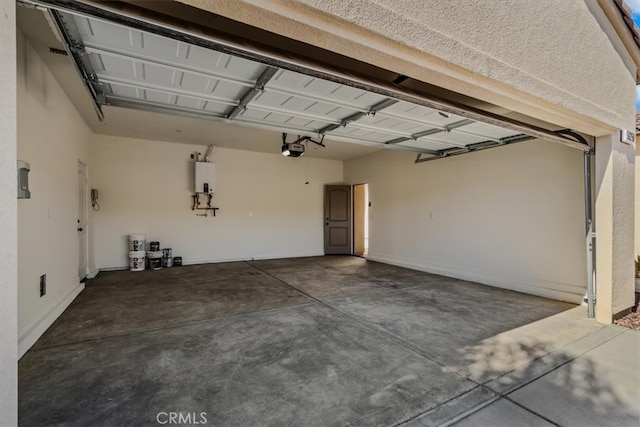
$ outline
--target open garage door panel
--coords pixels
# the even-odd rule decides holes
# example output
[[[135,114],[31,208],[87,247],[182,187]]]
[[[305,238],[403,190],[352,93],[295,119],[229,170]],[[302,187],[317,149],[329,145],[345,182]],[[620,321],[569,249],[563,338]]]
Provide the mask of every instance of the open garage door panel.
[[[53,17],[83,78],[95,101],[99,115],[103,104],[210,120],[225,121],[321,139],[325,138],[383,148],[418,152],[418,161],[431,160],[538,138],[545,138],[586,150],[588,146],[559,134],[469,108],[425,98],[401,91],[326,73],[310,68],[306,71],[298,65],[288,67],[286,60],[277,61],[255,52],[239,55],[230,54],[227,46],[221,44],[219,50],[208,40],[205,48],[195,36],[169,37],[163,34],[162,27],[152,32],[148,23],[144,25],[145,30],[87,13],[67,10],[53,1],[36,2],[56,6]]]

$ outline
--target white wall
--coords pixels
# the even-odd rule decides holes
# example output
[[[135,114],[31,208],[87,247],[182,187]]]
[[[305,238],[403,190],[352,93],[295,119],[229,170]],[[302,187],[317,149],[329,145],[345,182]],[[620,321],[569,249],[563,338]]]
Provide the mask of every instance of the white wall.
[[[220,208],[215,218],[197,217],[191,209],[193,186],[191,153],[195,151],[206,152],[204,146],[96,135],[92,147],[92,185],[100,191],[101,210],[95,213],[96,262],[99,268],[116,268],[128,266],[127,234],[144,233],[148,240],[159,240],[162,247],[172,247],[174,256],[182,256],[184,264],[217,261],[319,255],[323,254],[323,185],[342,182],[342,161],[307,158],[286,158],[281,155],[217,148],[212,159],[216,165],[216,190],[213,205]],[[309,168],[309,185],[305,185],[307,161]]]
[[[369,258],[376,260],[572,302],[579,302],[586,289],[585,275],[582,152],[545,141],[533,141],[451,158],[413,165],[414,155],[410,153],[380,152],[345,162],[345,181],[352,183],[369,183],[370,213]]]
[[[38,55],[22,34],[18,32],[18,85],[18,158],[30,163],[29,183],[32,198],[18,200],[18,280],[19,346],[21,355],[28,349],[82,289],[78,275],[78,240],[76,226],[78,199],[77,163],[79,159],[88,164],[88,148],[92,134]],[[39,276],[47,273],[47,295],[39,296]]]
[[[0,2],[0,77],[0,165],[0,373],[0,424],[9,426],[17,425],[17,296],[17,250],[16,153],[16,58],[15,1]]]

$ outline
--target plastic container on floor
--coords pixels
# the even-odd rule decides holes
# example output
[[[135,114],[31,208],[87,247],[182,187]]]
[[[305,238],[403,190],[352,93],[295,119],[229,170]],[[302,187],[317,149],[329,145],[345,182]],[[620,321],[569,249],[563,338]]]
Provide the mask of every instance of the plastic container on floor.
[[[145,240],[146,238],[144,234],[132,234],[128,236],[129,242],[129,250],[132,251],[144,251],[145,249]]]
[[[155,270],[160,270],[162,267],[163,252],[161,251],[149,251],[146,253],[149,264],[149,268]]]
[[[145,251],[129,251],[130,269],[132,271],[145,271]]]

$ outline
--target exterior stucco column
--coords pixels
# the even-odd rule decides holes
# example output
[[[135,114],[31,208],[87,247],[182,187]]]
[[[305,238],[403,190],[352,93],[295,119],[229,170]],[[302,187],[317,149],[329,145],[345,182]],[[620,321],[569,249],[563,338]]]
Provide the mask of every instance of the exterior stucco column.
[[[640,255],[640,201],[637,201],[635,208],[635,254],[636,260],[638,255]],[[640,168],[636,168],[635,173],[635,191],[640,190]],[[640,144],[636,143],[636,164],[640,164]],[[640,279],[635,279],[636,283],[635,288],[636,292],[640,292]],[[636,142],[640,137],[640,133],[636,133]]]
[[[0,1],[0,75],[0,385],[0,425],[6,426],[17,425],[17,216],[16,137],[16,30],[15,11],[16,3],[12,1]]]
[[[595,193],[596,261],[596,319],[602,323],[611,323],[615,315],[625,311],[634,304],[634,220],[635,150],[633,146],[620,142],[619,133],[596,138]]]

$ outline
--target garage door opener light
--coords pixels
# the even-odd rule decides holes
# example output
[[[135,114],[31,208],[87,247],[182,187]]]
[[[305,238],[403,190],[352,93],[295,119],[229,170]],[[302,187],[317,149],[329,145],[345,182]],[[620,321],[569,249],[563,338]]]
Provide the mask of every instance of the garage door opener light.
[[[295,140],[291,142],[286,142],[287,133],[282,133],[282,154],[287,157],[300,157],[305,154],[306,146],[305,142],[309,141],[321,146],[324,147],[326,146],[323,144],[324,134],[320,141],[314,141],[311,137],[307,136],[300,136]]]

